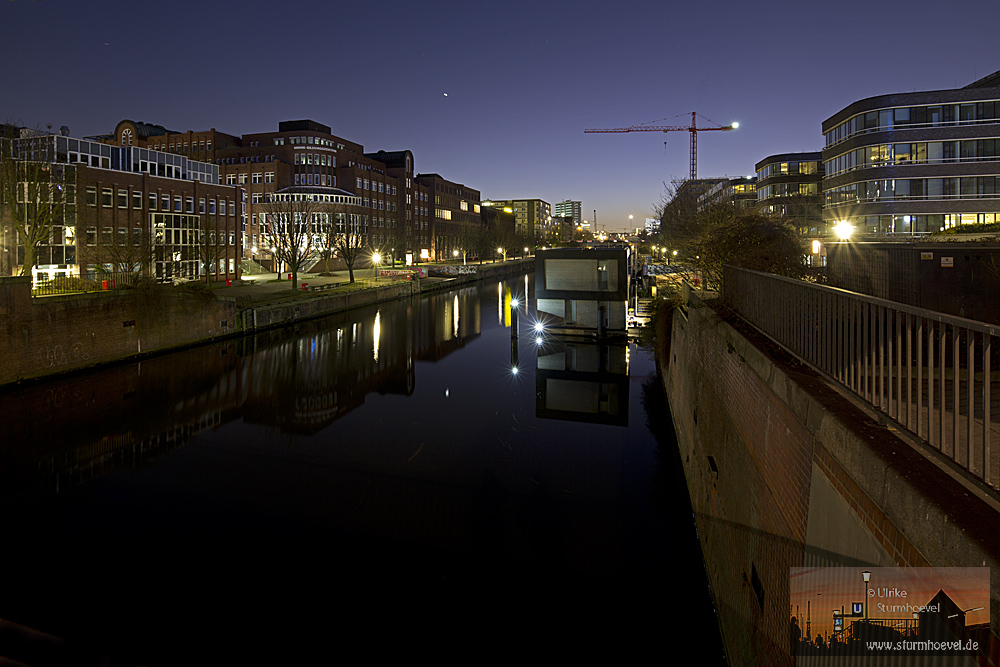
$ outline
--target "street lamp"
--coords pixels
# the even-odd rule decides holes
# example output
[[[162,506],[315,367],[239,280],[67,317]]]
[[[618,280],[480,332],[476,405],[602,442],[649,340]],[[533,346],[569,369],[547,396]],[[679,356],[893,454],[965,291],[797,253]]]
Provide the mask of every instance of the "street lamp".
[[[863,578],[866,585],[865,606],[865,620],[868,621],[868,603],[869,583],[871,575],[871,572],[866,570],[862,572]]]
[[[377,268],[381,262],[382,258],[379,252],[374,252],[371,258],[373,266],[373,277],[377,282]]]

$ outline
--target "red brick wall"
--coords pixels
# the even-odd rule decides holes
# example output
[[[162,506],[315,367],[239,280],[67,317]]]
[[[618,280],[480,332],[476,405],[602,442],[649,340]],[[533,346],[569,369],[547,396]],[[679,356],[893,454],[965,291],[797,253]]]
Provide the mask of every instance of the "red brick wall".
[[[23,292],[30,289],[30,284],[2,282],[0,286],[0,304],[16,304],[0,322],[0,385],[24,379],[91,366],[101,363],[179,346],[235,332],[237,328],[235,302],[218,300],[211,296],[160,291],[142,292],[120,291],[79,296],[23,299]]]

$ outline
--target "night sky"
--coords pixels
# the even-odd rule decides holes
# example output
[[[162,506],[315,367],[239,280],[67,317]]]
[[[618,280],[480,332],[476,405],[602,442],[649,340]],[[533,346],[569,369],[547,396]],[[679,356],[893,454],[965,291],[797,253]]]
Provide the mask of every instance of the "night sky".
[[[666,119],[661,124],[688,125],[692,110],[722,126],[738,120],[738,131],[699,133],[699,177],[752,175],[756,161],[775,153],[821,150],[821,122],[855,100],[881,94],[961,87],[1000,68],[1000,4],[995,0],[872,2],[867,0],[732,2],[547,2],[521,1],[397,2],[243,1],[5,0],[0,7],[0,55],[5,69],[0,91],[0,119],[35,127],[68,125],[75,137],[109,132],[124,118],[155,123],[180,131],[214,128],[234,135],[275,130],[280,120],[309,118],[330,126],[336,135],[363,144],[366,151],[412,149],[417,172],[433,172],[480,190],[483,198],[541,198],[553,204],[566,199],[583,200],[584,216],[608,230],[624,229],[632,213],[637,224],[652,212],[668,181],[688,177],[689,133],[584,134],[583,129],[627,126]]]

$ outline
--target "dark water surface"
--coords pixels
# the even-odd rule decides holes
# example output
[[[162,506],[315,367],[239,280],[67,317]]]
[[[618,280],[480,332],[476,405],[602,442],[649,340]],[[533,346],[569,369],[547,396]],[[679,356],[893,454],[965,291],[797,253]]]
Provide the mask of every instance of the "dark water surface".
[[[519,313],[519,338],[512,344],[508,295],[533,294],[532,275],[407,301],[387,303],[239,341],[229,341],[1,394],[0,477],[4,515],[0,617],[48,632],[126,664],[314,664],[314,657],[377,660],[387,656],[464,657],[474,664],[500,652],[540,658],[610,652],[627,661],[699,651],[701,665],[717,662],[719,642],[667,408],[650,353],[635,344],[603,346],[534,335],[534,302]]]

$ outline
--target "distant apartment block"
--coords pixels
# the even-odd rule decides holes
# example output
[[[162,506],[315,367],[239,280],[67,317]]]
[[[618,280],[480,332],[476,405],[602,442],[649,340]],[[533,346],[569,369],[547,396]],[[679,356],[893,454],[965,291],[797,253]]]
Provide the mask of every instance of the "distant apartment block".
[[[553,228],[551,218],[552,214],[550,204],[541,199],[528,199],[494,200],[483,200],[483,206],[495,206],[511,209],[515,217],[515,232],[535,241],[543,243],[547,240],[554,240],[554,236],[558,236],[558,230]]]
[[[568,216],[572,218],[572,224],[574,228],[582,226],[582,201],[566,200],[554,204],[552,216],[564,218]]]
[[[698,210],[703,210],[713,205],[724,204],[744,209],[755,207],[757,203],[756,186],[756,177],[740,177],[733,179],[726,179],[718,181],[698,197]]]
[[[757,182],[757,206],[762,213],[781,216],[796,227],[802,235],[823,235],[827,231],[822,219],[822,193],[823,165],[821,152],[778,154],[766,157],[756,164]]]

